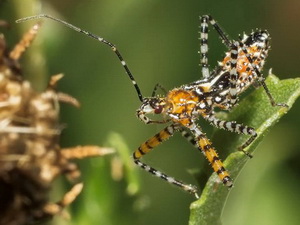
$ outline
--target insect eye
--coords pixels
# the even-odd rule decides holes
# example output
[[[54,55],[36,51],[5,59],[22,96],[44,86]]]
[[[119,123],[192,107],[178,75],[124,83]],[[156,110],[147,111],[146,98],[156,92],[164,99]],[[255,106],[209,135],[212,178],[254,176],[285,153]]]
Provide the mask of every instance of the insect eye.
[[[162,113],[163,107],[160,105],[159,105],[155,107],[154,112],[155,114],[159,114]]]

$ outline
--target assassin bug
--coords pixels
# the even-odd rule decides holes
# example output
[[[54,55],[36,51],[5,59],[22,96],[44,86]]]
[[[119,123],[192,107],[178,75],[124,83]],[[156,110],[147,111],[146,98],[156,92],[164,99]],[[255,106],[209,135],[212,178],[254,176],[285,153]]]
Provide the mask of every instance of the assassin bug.
[[[165,128],[138,147],[133,154],[133,160],[140,167],[154,175],[163,179],[170,183],[175,185],[188,192],[194,194],[197,198],[197,189],[195,186],[186,184],[167,175],[155,169],[140,161],[143,156],[178,131],[189,141],[204,154],[214,170],[218,175],[223,184],[228,187],[232,187],[233,182],[229,174],[223,165],[210,141],[202,131],[200,126],[196,122],[200,116],[216,127],[240,134],[250,135],[250,137],[239,149],[250,157],[252,156],[243,150],[252,143],[257,136],[255,129],[233,121],[227,121],[216,118],[214,109],[217,108],[230,111],[238,102],[238,95],[245,91],[251,85],[257,84],[263,86],[272,106],[288,107],[283,103],[276,103],[273,98],[265,82],[261,72],[270,47],[269,43],[270,37],[267,31],[263,30],[256,30],[249,35],[245,35],[237,41],[233,40],[229,40],[225,33],[211,16],[207,15],[200,17],[200,49],[202,72],[203,79],[194,82],[166,92],[166,97],[160,97],[156,96],[156,91],[160,86],[156,85],[151,97],[143,97],[142,93],[126,63],[114,44],[100,37],[59,19],[43,14],[35,16],[29,17],[18,20],[17,22],[21,22],[33,19],[44,18],[48,18],[63,24],[76,31],[84,34],[109,46],[119,59],[136,90],[138,97],[142,104],[136,112],[138,118],[146,124],[168,124]],[[208,26],[209,24],[216,30],[222,41],[228,49],[223,59],[215,69],[211,72],[209,71],[207,54],[208,52]],[[168,117],[164,120],[152,120],[145,114],[162,114]]]

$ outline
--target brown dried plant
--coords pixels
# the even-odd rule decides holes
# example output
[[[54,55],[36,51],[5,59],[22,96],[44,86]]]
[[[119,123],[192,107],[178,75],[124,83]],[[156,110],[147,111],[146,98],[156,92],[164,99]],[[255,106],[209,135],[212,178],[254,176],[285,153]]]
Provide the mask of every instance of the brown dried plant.
[[[36,24],[26,33],[18,44],[10,52],[7,47],[5,39],[3,34],[0,35],[0,224],[13,225],[28,224],[41,221],[63,212],[64,207],[72,203],[81,191],[83,186],[83,183],[77,183],[63,196],[61,200],[55,203],[51,203],[49,199],[49,193],[53,182],[56,177],[62,174],[66,175],[68,179],[74,182],[79,178],[80,172],[76,165],[69,160],[97,156],[101,156],[112,152],[111,149],[94,146],[81,146],[65,149],[60,148],[60,135],[63,128],[59,122],[59,105],[61,101],[72,105],[78,107],[79,103],[76,99],[66,94],[56,91],[56,83],[62,78],[62,74],[52,76],[46,90],[40,93],[36,92],[32,87],[30,82],[24,79],[22,75],[19,59],[23,53],[30,45],[37,34],[40,24]]]

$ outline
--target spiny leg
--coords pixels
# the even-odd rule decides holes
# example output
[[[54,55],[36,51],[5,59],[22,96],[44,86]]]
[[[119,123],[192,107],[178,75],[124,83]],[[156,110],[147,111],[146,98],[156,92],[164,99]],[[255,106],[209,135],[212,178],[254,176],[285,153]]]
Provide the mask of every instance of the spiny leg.
[[[188,132],[185,130],[181,129],[180,132],[183,137],[187,139],[186,140],[196,148],[203,153],[203,152],[199,147],[196,140],[195,140],[194,136],[193,136]]]
[[[208,20],[207,16],[204,16],[200,17],[200,24],[201,22],[200,29],[200,54],[201,58],[200,62],[202,67],[202,74],[203,78],[208,78],[210,74],[209,69],[208,62],[208,58],[207,54],[208,50]]]
[[[133,157],[135,164],[136,164],[143,169],[152,174],[166,181],[179,187],[185,191],[186,191],[193,194],[197,197],[197,188],[194,186],[186,184],[171,177],[151,167],[146,164],[141,162],[140,159],[141,157],[151,151],[151,150],[170,137],[179,129],[178,125],[174,124],[168,126],[151,138],[149,139],[145,142],[133,153]]]
[[[183,137],[195,148],[202,154],[205,156],[205,154],[202,150],[198,145],[197,141],[196,141],[194,136],[189,132],[187,130],[181,129],[180,132]],[[199,173],[193,175],[197,178],[199,185],[200,183],[200,187],[204,187],[204,185],[206,182],[209,176],[210,175],[205,172],[205,173],[199,171]]]
[[[188,127],[191,131],[195,137],[198,146],[203,152],[210,163],[214,171],[216,172],[223,184],[229,187],[232,187],[233,185],[232,179],[231,179],[229,174],[225,168],[224,167],[222,162],[219,158],[218,155],[213,147],[211,142],[196,124],[192,124],[192,125]]]
[[[272,106],[289,107],[286,103],[276,103],[276,102],[273,97],[265,82],[265,78],[262,75],[257,66],[258,65],[255,65],[250,55],[247,50],[247,48],[243,43],[239,42],[239,44],[246,56],[254,73],[256,73],[256,74],[258,78],[258,83],[263,86],[264,89],[269,99]]]
[[[229,78],[230,82],[230,87],[229,91],[230,105],[231,107],[235,105],[238,100],[237,93],[237,82],[239,74],[238,75],[237,67],[238,49],[238,42],[234,42],[232,45],[230,52],[230,72],[229,70],[230,76]]]
[[[217,22],[213,19],[211,15],[205,15],[202,17],[206,17],[210,23],[212,25],[219,35],[223,43],[229,48],[230,48],[232,43],[231,42],[228,38],[226,34],[221,28]]]
[[[183,137],[186,138],[187,141],[193,146],[197,149],[203,154],[205,155],[204,151],[202,151],[202,150],[199,146],[197,141],[196,141],[194,136],[190,133],[185,130],[181,129],[180,132]]]
[[[23,18],[16,21],[17,23],[24,22],[29,20],[33,20],[43,18],[51,19],[52,20],[60,23],[75,31],[76,31],[96,40],[105,44],[106,46],[107,44],[116,55],[120,61],[126,73],[129,77],[136,90],[136,91],[141,102],[143,101],[143,97],[139,87],[136,82],[132,74],[122,56],[114,44],[108,41],[103,38],[96,35],[90,32],[86,31],[67,22],[53,17],[49,15],[45,14],[41,14],[37,15]]]
[[[225,33],[214,19],[209,15],[204,15],[200,17],[201,26],[200,24],[200,50],[201,60],[200,60],[202,68],[202,74],[203,78],[208,78],[210,75],[208,63],[208,55],[207,57],[208,49],[208,22],[212,25],[219,35],[222,41],[228,48],[232,48],[232,42],[230,41]]]
[[[254,128],[246,126],[242,124],[239,124],[234,121],[229,121],[221,120],[217,118],[212,114],[203,118],[210,122],[210,124],[218,128],[233,132],[240,134],[251,135],[251,136],[242,146],[238,147],[238,150],[243,152],[246,155],[251,158],[253,157],[251,154],[243,150],[248,146],[254,141],[257,136],[257,134]]]

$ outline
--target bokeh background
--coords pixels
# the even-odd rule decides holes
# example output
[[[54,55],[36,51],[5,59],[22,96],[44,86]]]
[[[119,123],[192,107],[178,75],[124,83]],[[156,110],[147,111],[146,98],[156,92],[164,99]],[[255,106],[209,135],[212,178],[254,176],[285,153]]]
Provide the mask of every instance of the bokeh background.
[[[45,21],[37,39],[23,59],[24,74],[40,91],[44,88],[50,75],[61,73],[66,74],[59,86],[60,90],[74,96],[83,104],[79,111],[69,106],[62,106],[61,122],[67,125],[62,138],[62,146],[95,144],[103,146],[120,146],[119,154],[101,159],[89,159],[79,162],[85,187],[83,192],[70,209],[72,220],[68,221],[57,218],[51,224],[93,224],[116,225],[124,224],[151,225],[182,225],[188,223],[190,202],[195,201],[193,197],[149,175],[130,164],[124,169],[122,163],[128,164],[129,154],[144,141],[162,128],[156,125],[145,125],[135,117],[135,110],[140,106],[136,93],[118,60],[108,47],[51,21]],[[269,68],[281,79],[294,78],[300,75],[299,63],[300,53],[300,0],[277,1],[273,0],[232,1],[210,0],[171,1],[109,0],[88,1],[80,0],[1,0],[0,5],[0,18],[10,23],[10,29],[0,28],[7,38],[9,45],[13,46],[21,36],[34,22],[15,24],[14,21],[19,18],[40,13],[48,13],[101,36],[117,45],[133,73],[144,95],[150,95],[155,84],[159,83],[168,89],[200,79],[198,28],[200,15],[211,14],[220,24],[231,38],[237,38],[238,34],[257,28],[267,29],[272,37],[272,47],[265,69],[266,74]],[[226,204],[222,218],[224,225],[242,225],[262,224],[266,225],[299,224],[300,186],[300,146],[299,142],[300,126],[300,102],[298,101],[290,112],[272,130],[256,150],[254,159],[250,160],[238,178]],[[195,184],[197,183],[187,170],[201,169],[208,162],[179,135],[176,136],[145,157],[145,161],[180,179]],[[209,41],[209,59],[212,68],[221,59],[225,50],[214,31],[211,31]],[[61,177],[53,191],[53,200],[58,199],[70,185]],[[205,123],[202,128],[210,134],[211,128]],[[217,149],[223,159],[222,149]],[[116,137],[116,132],[122,139]]]

